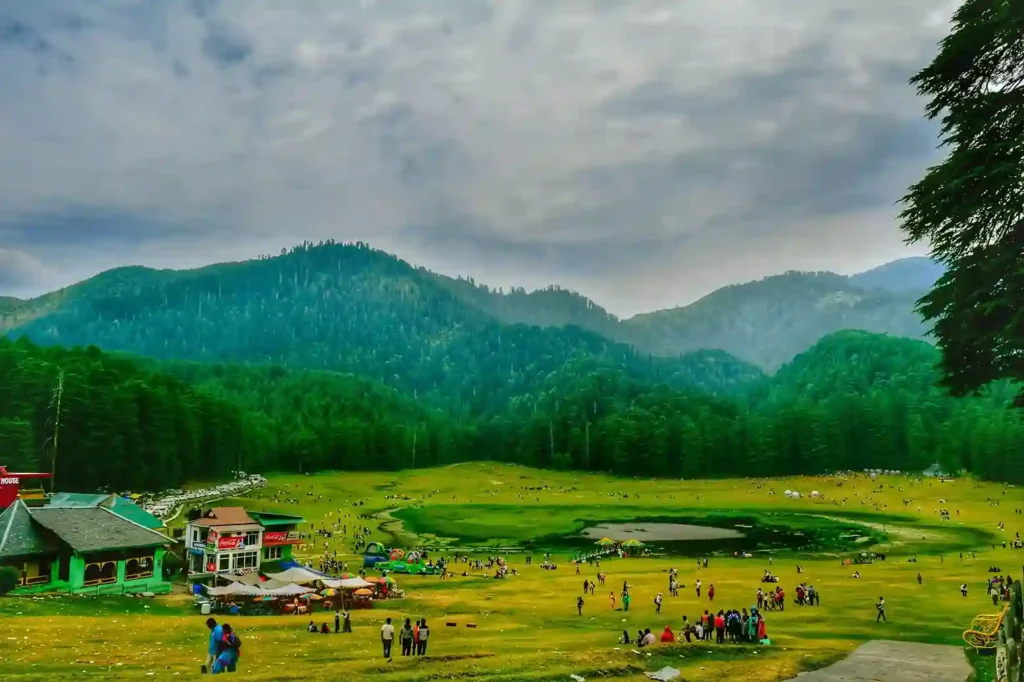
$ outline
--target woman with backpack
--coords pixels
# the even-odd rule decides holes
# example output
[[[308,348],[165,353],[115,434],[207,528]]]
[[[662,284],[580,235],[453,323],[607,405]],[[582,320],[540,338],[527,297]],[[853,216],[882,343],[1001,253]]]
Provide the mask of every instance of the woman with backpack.
[[[212,667],[211,673],[216,674],[224,672],[235,672],[240,652],[241,643],[239,637],[234,633],[229,625],[225,623],[222,627],[223,629],[223,635],[218,647],[219,651],[217,658]]]
[[[419,630],[419,643],[417,649],[417,655],[424,656],[426,653],[429,634],[429,630],[427,626],[427,621],[423,618]]]
[[[412,651],[414,636],[411,620],[407,618],[399,634],[402,651],[402,656],[410,656]]]

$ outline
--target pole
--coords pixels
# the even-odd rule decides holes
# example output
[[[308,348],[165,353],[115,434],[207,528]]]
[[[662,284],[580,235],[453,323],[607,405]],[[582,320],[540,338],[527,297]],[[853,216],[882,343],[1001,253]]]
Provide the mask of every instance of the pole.
[[[54,427],[53,444],[53,451],[51,461],[51,492],[56,492],[56,471],[58,451],[62,396],[64,384],[64,371],[59,369],[58,384],[55,394],[56,411]]]

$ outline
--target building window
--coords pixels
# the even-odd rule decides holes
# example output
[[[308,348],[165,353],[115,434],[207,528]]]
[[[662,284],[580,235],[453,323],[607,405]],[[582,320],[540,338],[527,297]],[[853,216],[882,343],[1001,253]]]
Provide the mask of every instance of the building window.
[[[244,543],[246,547],[250,547],[258,545],[260,541],[260,531],[248,531],[245,535]]]
[[[117,564],[113,561],[88,563],[85,568],[83,586],[95,586],[109,584],[116,582],[117,576]]]
[[[125,570],[125,581],[145,579],[153,577],[154,571],[154,556],[144,556],[128,559]]]
[[[282,558],[282,552],[283,548],[280,546],[272,546],[264,549],[264,559],[269,561],[270,560],[276,560]]]
[[[256,568],[258,564],[258,551],[248,551],[234,554],[234,562],[233,569],[239,569]]]
[[[227,554],[222,554],[218,556],[218,571],[225,571],[230,570],[231,555]]]

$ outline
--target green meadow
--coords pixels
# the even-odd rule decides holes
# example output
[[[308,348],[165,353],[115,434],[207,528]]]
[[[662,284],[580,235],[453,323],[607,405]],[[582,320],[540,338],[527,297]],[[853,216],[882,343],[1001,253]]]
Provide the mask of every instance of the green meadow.
[[[896,476],[694,481],[621,479],[491,464],[469,464],[439,469],[392,473],[334,473],[270,476],[270,486],[246,498],[219,502],[302,515],[314,525],[347,524],[349,536],[328,539],[325,549],[347,559],[351,573],[361,566],[361,555],[352,551],[352,534],[363,525],[372,528],[370,537],[395,547],[431,547],[435,555],[505,556],[519,574],[498,580],[456,564],[454,578],[397,576],[406,596],[354,614],[352,635],[310,635],[303,616],[226,618],[244,638],[239,674],[250,680],[567,680],[570,673],[593,679],[645,680],[643,673],[672,664],[688,680],[721,679],[724,674],[755,682],[781,680],[837,660],[867,639],[886,638],[958,645],[973,616],[995,611],[983,588],[991,565],[1017,579],[1022,561],[1001,543],[1013,539],[1024,497],[1017,488],[967,479],[945,482]],[[195,675],[203,658],[207,631],[181,586],[180,593],[151,600],[89,597],[0,599],[0,663],[5,679],[42,680],[58,676],[100,679],[172,679]],[[766,613],[770,645],[661,644],[643,652],[616,643],[621,631],[680,629],[684,614],[692,620],[706,609],[751,608],[764,570],[770,568],[788,594],[785,611]],[[651,542],[652,557],[606,558],[599,567],[583,566],[579,576],[569,560],[576,551],[595,547],[581,532],[599,523],[642,525],[653,521],[738,529],[745,539]],[[434,630],[426,658],[382,660],[378,632],[386,617],[427,619]],[[801,607],[792,603],[797,583],[812,583],[821,594],[821,607]],[[582,617],[575,608],[584,578],[593,579],[599,569],[607,574],[607,586],[586,597]],[[864,550],[886,553],[886,561],[843,567],[842,560]],[[632,609],[611,606],[609,592],[619,594],[623,581],[631,585]],[[314,564],[326,541],[320,538],[298,552]],[[668,570],[680,571],[680,597],[668,596]],[[885,596],[889,623],[876,623],[874,602]],[[549,551],[558,570],[542,570],[538,564]],[[654,614],[653,598],[660,592],[666,596],[661,615]],[[698,599],[692,585],[699,578],[706,589]],[[784,497],[786,489],[801,491],[801,500]],[[713,605],[705,594],[710,584],[717,588]],[[698,556],[709,556],[709,568],[698,567]],[[961,582],[970,585],[966,599],[958,592]],[[315,613],[316,623],[330,620],[328,613]],[[941,520],[939,509],[949,509],[950,521]]]

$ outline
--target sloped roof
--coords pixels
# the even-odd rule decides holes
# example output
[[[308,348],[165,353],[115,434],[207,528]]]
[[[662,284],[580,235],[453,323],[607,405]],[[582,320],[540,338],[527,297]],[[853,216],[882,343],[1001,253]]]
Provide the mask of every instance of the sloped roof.
[[[243,507],[222,507],[210,509],[210,516],[205,516],[190,522],[194,525],[210,527],[242,525],[259,525],[248,514]]]
[[[155,530],[164,527],[163,521],[136,504],[119,496],[114,495],[101,505],[109,509],[119,516],[151,530]]]
[[[49,500],[45,506],[59,508],[92,508],[98,506],[111,496],[104,494],[63,493],[55,493]]]
[[[102,506],[109,509],[121,517],[150,529],[158,529],[164,526],[162,521],[132,502],[114,494],[55,493],[49,500],[45,507],[66,509],[77,508],[94,508]]]
[[[22,500],[16,499],[14,503],[0,515],[0,558],[10,558],[51,553],[59,551],[58,545],[46,532],[35,524],[31,513]]]
[[[306,522],[303,517],[273,512],[253,511],[248,514],[264,527],[291,525],[296,525]]]
[[[31,511],[32,518],[41,525],[54,533],[64,542],[78,552],[94,552],[106,550],[151,547],[173,544],[167,537],[124,518],[104,507],[88,508],[63,508],[43,507]]]

